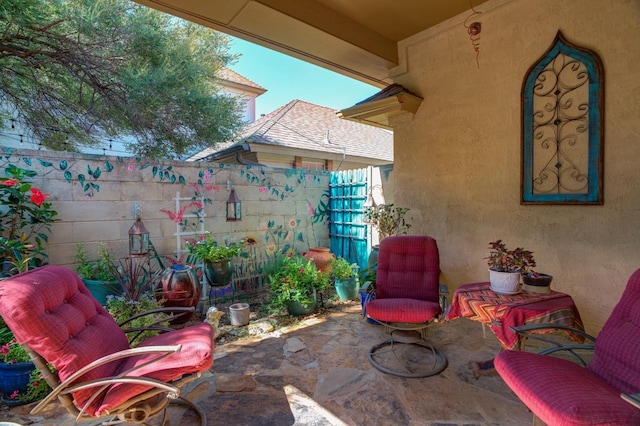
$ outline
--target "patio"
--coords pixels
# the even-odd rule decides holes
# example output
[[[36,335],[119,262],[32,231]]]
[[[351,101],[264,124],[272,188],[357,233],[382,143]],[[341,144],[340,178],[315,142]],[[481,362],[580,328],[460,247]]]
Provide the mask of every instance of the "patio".
[[[325,314],[308,317],[299,323],[264,335],[223,343],[217,340],[212,371],[182,391],[207,411],[209,425],[378,425],[397,424],[410,425],[531,424],[532,415],[507,387],[494,370],[473,370],[475,362],[490,360],[501,347],[498,341],[491,333],[484,338],[480,324],[463,319],[433,325],[429,332],[429,340],[445,353],[449,363],[447,369],[439,375],[423,379],[408,379],[387,375],[373,368],[367,360],[367,350],[385,337],[383,328],[363,321],[358,301],[352,302],[338,302]],[[32,405],[10,408],[2,407],[0,418],[23,424],[59,426],[76,424],[58,403],[38,416],[29,416]],[[175,407],[171,412],[171,425],[199,425],[196,415]]]

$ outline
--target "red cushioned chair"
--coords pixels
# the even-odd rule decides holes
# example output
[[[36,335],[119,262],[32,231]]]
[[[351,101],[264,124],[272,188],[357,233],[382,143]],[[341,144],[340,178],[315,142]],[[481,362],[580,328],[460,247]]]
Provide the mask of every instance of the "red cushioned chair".
[[[375,298],[366,304],[366,313],[368,317],[385,326],[390,338],[372,347],[369,352],[369,359],[373,366],[384,372],[404,377],[424,377],[438,374],[446,368],[447,362],[445,356],[426,341],[426,328],[442,314],[439,278],[440,273],[438,248],[435,240],[428,236],[394,236],[383,239],[379,248]],[[419,331],[421,339],[416,339],[398,336],[397,331]],[[389,359],[389,348],[395,352],[393,358]]]
[[[509,386],[537,418],[550,425],[640,425],[640,410],[621,398],[622,394],[636,394],[640,392],[640,307],[640,268],[632,275],[620,300],[595,341],[595,348],[590,362],[584,367],[566,359],[528,352],[506,351],[499,353],[495,360],[495,368]],[[564,350],[561,345],[544,351],[548,353]],[[570,345],[569,349],[573,354],[577,345]]]
[[[144,341],[135,348],[130,348],[126,335],[107,311],[95,300],[82,281],[74,272],[60,266],[44,266],[0,282],[0,314],[21,344],[29,351],[37,366],[44,373],[49,373],[45,363],[50,363],[58,372],[46,375],[46,379],[53,389],[52,393],[33,409],[32,413],[36,413],[57,397],[78,420],[90,420],[99,418],[140,423],[159,412],[164,412],[170,401],[186,405],[199,413],[203,426],[206,422],[206,414],[193,403],[179,397],[181,386],[212,366],[213,343],[211,326],[205,323],[158,335]]]

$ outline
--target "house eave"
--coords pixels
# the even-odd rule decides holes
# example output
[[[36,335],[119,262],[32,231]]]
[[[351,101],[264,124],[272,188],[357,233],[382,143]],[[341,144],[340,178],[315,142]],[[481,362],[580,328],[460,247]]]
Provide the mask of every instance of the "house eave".
[[[390,124],[390,119],[395,116],[407,113],[415,114],[417,111],[423,99],[409,92],[403,92],[381,99],[362,102],[352,107],[335,112],[339,118],[341,118],[386,129],[393,130]]]

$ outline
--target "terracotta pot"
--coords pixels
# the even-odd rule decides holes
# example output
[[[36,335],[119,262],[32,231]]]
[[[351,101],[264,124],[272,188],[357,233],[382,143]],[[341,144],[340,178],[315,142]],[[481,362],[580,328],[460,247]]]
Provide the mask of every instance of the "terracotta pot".
[[[331,253],[329,248],[323,247],[310,247],[308,251],[303,252],[303,257],[312,260],[315,264],[318,270],[322,272],[330,272],[332,268],[329,262],[330,259],[334,259],[337,257],[332,253]]]

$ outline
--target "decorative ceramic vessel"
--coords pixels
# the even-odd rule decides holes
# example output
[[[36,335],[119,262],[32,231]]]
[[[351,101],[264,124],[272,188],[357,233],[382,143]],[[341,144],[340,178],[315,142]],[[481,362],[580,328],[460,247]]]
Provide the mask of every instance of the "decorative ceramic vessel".
[[[314,289],[312,297],[313,300],[311,304],[305,305],[299,302],[295,301],[289,301],[287,304],[287,310],[290,315],[295,316],[306,315],[310,314],[315,310],[316,302],[316,293]]]
[[[229,259],[228,261],[212,262],[208,261],[204,261],[204,272],[208,282],[211,286],[215,287],[219,287],[228,285],[231,281],[232,273],[231,262]]]
[[[331,272],[331,266],[329,263],[329,259],[334,259],[337,257],[332,253],[331,253],[329,248],[323,247],[310,247],[308,251],[303,252],[303,257],[312,260],[315,264],[318,270],[322,272]]]
[[[550,293],[550,286],[553,276],[546,274],[538,274],[538,276],[534,276],[529,274],[526,274],[522,276],[523,285],[522,289],[529,292],[542,293]]]
[[[158,285],[159,295],[165,299],[164,307],[194,307],[198,304],[201,294],[201,290],[198,279],[194,271],[189,265],[177,264],[170,267],[164,270],[161,277]],[[178,323],[185,322],[189,319],[190,315],[184,314],[176,318],[172,323]]]
[[[102,305],[105,306],[107,301],[107,296],[112,295],[116,296],[122,294],[122,289],[117,281],[110,281],[83,279],[82,280],[95,299]]]
[[[489,269],[490,281],[490,288],[497,293],[506,295],[515,294],[519,292],[520,274],[519,272],[511,273],[513,272],[502,272],[496,271]]]
[[[355,299],[358,295],[359,287],[359,283],[356,277],[350,277],[352,278],[340,279],[336,278],[334,283],[336,291],[341,301],[347,301]]]
[[[34,362],[29,361],[21,362],[14,364],[0,363],[0,391],[7,397],[11,395],[16,390],[21,393],[26,392],[30,379],[30,374],[35,368]]]

